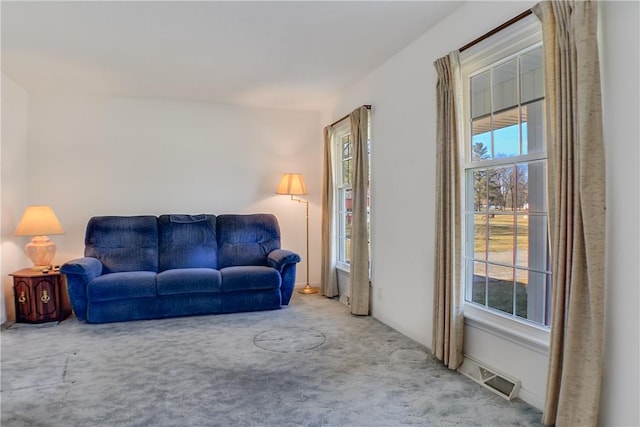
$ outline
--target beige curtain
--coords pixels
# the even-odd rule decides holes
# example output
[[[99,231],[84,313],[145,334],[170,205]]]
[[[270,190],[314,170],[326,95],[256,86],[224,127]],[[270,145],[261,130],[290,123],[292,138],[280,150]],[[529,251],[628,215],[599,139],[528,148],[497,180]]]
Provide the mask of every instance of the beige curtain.
[[[334,181],[333,168],[332,145],[332,135],[333,129],[329,126],[324,127],[324,153],[323,176],[322,194],[321,257],[321,293],[328,297],[333,297],[339,295],[336,273],[335,240]]]
[[[549,186],[549,215],[553,284],[549,370],[543,423],[547,425],[570,426],[596,426],[598,420],[602,367],[604,307],[605,231],[605,175],[598,50],[596,37],[597,17],[597,4],[587,1],[541,2],[532,9],[542,22],[547,121],[547,139]]]
[[[353,140],[352,144],[353,154],[352,160],[353,164],[352,189],[352,222],[350,274],[351,312],[357,315],[368,315],[370,302],[369,275],[369,249],[367,216],[369,179],[368,140],[368,109],[363,106],[350,113],[351,130]]]
[[[434,275],[434,304],[432,350],[435,356],[451,369],[457,369],[463,361],[463,327],[464,321],[462,313],[461,289],[459,277],[459,257],[457,253],[460,249],[459,177],[458,172],[458,141],[456,103],[456,84],[455,73],[458,68],[458,53],[454,52],[434,62],[437,73],[436,93],[437,97],[436,173],[436,221]]]

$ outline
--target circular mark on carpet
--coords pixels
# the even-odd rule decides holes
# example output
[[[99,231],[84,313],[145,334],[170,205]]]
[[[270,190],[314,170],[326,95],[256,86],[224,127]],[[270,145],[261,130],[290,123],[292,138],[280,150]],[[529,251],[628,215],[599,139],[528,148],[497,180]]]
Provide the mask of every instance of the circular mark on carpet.
[[[390,357],[391,361],[400,362],[424,362],[427,358],[427,354],[426,352],[414,349],[400,349],[393,352]]]
[[[310,329],[293,327],[291,328],[278,328],[263,332],[254,337],[254,344],[261,349],[274,352],[284,353],[299,352],[314,349],[322,345],[327,340],[323,333]]]

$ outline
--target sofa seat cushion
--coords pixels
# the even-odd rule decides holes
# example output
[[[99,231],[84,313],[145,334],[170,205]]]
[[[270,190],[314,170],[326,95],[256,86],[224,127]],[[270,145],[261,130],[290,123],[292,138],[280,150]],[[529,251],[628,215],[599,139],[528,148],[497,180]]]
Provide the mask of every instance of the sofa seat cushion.
[[[219,271],[211,268],[183,268],[163,271],[157,275],[157,289],[159,295],[175,295],[201,293],[210,293],[221,292],[221,275]]]
[[[87,286],[87,297],[89,301],[104,301],[157,296],[156,283],[156,273],[147,271],[135,271],[133,272],[123,272],[106,274],[98,277],[90,281]]]
[[[232,267],[227,267],[220,270],[222,278],[222,288],[223,292],[229,292],[253,290],[278,289],[281,285],[281,277],[278,271],[274,268],[261,266],[236,266]]]

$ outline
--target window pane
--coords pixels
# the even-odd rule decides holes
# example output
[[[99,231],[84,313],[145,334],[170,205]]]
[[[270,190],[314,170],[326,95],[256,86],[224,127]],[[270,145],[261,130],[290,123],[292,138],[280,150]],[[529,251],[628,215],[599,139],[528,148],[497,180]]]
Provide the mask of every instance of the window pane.
[[[348,134],[342,137],[342,158],[344,159],[351,158],[351,149],[350,134]]]
[[[523,154],[534,153],[541,153],[546,151],[544,135],[544,122],[543,99],[523,106],[521,112],[523,147]]]
[[[550,298],[549,294],[550,286],[550,275],[548,274],[531,271],[522,270],[518,270],[518,281],[523,284],[517,288],[517,304],[524,305],[523,301],[526,301],[526,308],[522,306],[517,306],[516,314],[520,317],[543,325],[549,325],[549,320]]]
[[[476,76],[471,78],[471,117],[476,118],[482,116],[487,115],[491,112],[490,85],[490,72],[486,71]]]
[[[544,305],[545,309],[544,320],[543,324],[546,326],[551,326],[551,306],[552,284],[552,278],[551,274],[546,274],[546,287],[545,285],[546,292],[544,300]]]
[[[514,289],[514,269],[510,267],[506,267],[489,264],[488,267],[489,271],[488,286],[487,305],[492,308],[499,310],[503,312],[513,314]]]
[[[339,238],[338,241],[338,260],[342,262],[347,262],[346,257],[346,249],[345,244],[346,246],[346,240],[343,238]]]
[[[486,304],[486,281],[487,277],[486,272],[486,263],[480,262],[473,262],[472,293],[467,298],[474,302],[484,305]],[[470,263],[472,261],[467,261]]]
[[[350,239],[352,235],[352,215],[350,212],[345,215],[345,238]]]
[[[351,246],[352,224],[352,215],[350,211],[344,216],[345,226],[345,240],[344,247],[345,251],[344,256],[344,262],[350,263],[351,258]]]
[[[520,164],[516,166],[515,187],[515,204],[516,210],[520,212],[524,212],[529,210],[529,188],[528,181],[529,169],[528,164]]]
[[[529,229],[528,244],[529,248],[528,265],[529,268],[541,271],[547,271],[549,267],[549,258],[548,249],[549,247],[547,217],[544,215],[529,215]]]
[[[529,233],[529,215],[523,214],[517,215],[516,228],[517,247],[516,248],[516,265],[527,268],[529,265],[528,261]]]
[[[503,167],[489,168],[487,172],[488,176],[488,190],[489,208],[490,212],[501,212],[508,209],[513,210],[513,204],[515,185],[514,169],[512,165],[507,167]]]
[[[351,221],[352,217],[351,210],[351,195],[352,193],[350,188],[342,188],[338,190],[338,231],[338,260],[346,263],[350,262],[350,248],[351,226]]]
[[[473,232],[474,239],[473,243],[474,253],[473,255],[475,259],[486,260],[487,258],[487,214],[476,214],[472,216],[474,217]]]
[[[342,184],[351,184],[352,162],[352,153],[351,134],[347,134],[342,137],[341,142],[342,149],[341,150],[342,180]]]
[[[524,319],[527,319],[528,314],[528,296],[527,289],[529,278],[529,272],[525,270],[516,269],[516,315]]]
[[[471,125],[472,126],[471,153],[471,161],[479,161],[489,159],[492,157],[491,125],[491,116],[487,116],[482,118],[474,120]]]
[[[522,194],[519,198],[519,202],[522,203],[522,207],[532,213],[547,213],[547,194],[546,171],[546,166],[544,161],[537,161],[518,165],[518,171],[519,187]]]
[[[345,216],[344,209],[344,189],[338,189],[338,208],[337,219],[338,223],[337,230],[338,257],[339,261],[345,261],[344,238]]]
[[[518,105],[517,80],[517,61],[514,59],[493,69],[493,111],[495,112]]]
[[[495,114],[493,124],[494,128],[493,139],[493,144],[494,158],[502,158],[516,156],[520,155],[520,145],[519,110],[517,107]]]
[[[494,214],[496,215],[489,215],[489,229],[488,260],[504,264],[513,264],[514,260],[514,234],[515,230],[514,223],[514,215]]]
[[[474,205],[475,195],[474,174],[474,170],[467,169],[465,172],[463,187],[465,189],[464,196],[464,203],[463,210],[468,211],[474,210],[475,206]]]
[[[477,212],[486,212],[487,208],[488,199],[487,174],[486,168],[479,170],[474,170],[472,174],[472,178],[473,192],[471,193],[473,198],[473,210]]]
[[[520,68],[521,102],[525,103],[531,100],[541,98],[544,96],[543,78],[543,67],[542,48],[538,48],[520,57]]]
[[[343,184],[351,184],[351,167],[352,161],[353,160],[349,159],[348,160],[344,160],[342,163],[342,170],[343,174],[342,179]]]
[[[345,212],[347,212],[351,213],[352,211],[352,192],[351,188],[346,188],[342,191],[344,191],[344,199],[343,208]]]
[[[465,214],[465,224],[464,222],[465,231],[464,240],[465,238],[464,247],[464,256],[469,259],[474,257],[474,234],[475,236],[474,227],[475,227],[473,214]]]
[[[519,215],[517,237],[517,265],[526,268],[538,270],[543,272],[548,270],[549,266],[547,219],[545,215]]]

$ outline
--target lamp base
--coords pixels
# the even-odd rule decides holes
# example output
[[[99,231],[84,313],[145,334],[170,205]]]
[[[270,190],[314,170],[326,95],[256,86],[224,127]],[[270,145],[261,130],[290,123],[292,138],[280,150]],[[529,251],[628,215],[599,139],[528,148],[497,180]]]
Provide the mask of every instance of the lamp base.
[[[25,245],[25,253],[31,260],[34,266],[32,268],[35,270],[40,270],[50,266],[56,252],[56,244],[50,240],[47,236],[34,236],[30,242]]]
[[[317,288],[311,287],[308,283],[304,288],[298,291],[299,293],[304,294],[315,294],[319,292],[319,289]]]

